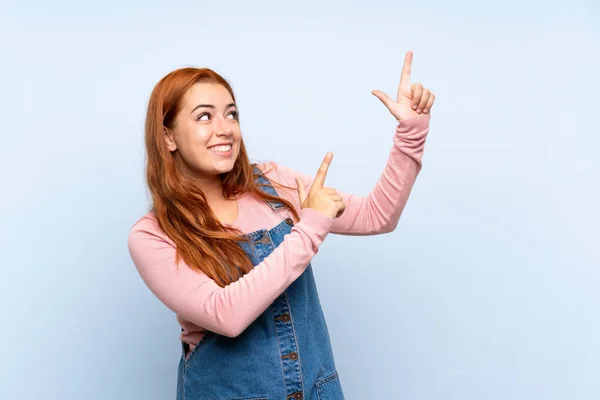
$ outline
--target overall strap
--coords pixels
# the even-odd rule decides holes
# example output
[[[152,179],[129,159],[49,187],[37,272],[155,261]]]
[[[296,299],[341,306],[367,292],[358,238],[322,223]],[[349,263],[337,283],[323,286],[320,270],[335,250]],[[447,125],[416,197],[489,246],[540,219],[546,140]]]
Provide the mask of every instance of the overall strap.
[[[253,171],[256,176],[256,183],[266,186],[258,186],[262,191],[270,195],[280,197],[274,188],[271,183],[257,166],[255,166]],[[285,206],[281,202],[268,200],[267,202],[272,209],[276,211],[281,208]]]

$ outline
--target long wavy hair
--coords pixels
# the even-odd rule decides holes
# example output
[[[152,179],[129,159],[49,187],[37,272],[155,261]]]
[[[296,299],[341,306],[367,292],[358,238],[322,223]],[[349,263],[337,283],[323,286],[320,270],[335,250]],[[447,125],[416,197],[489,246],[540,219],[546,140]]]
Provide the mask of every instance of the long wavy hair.
[[[239,242],[248,240],[243,234],[220,223],[211,209],[200,186],[183,171],[183,163],[178,151],[171,152],[167,147],[164,130],[173,128],[183,105],[182,100],[189,89],[196,83],[212,83],[221,85],[227,89],[235,102],[235,98],[232,88],[224,78],[212,70],[186,67],[173,71],[159,81],[153,90],[149,100],[145,125],[146,165],[146,178],[152,201],[151,210],[155,213],[159,226],[175,243],[177,251],[176,263],[182,260],[190,267],[204,273],[216,282],[219,286],[224,287],[238,279],[254,267]],[[290,202],[280,197],[271,196],[260,189],[261,184],[255,182],[254,165],[250,161],[242,138],[239,154],[231,171],[221,175],[223,195],[228,198],[249,193],[260,199],[279,201],[291,211],[295,221],[299,220],[298,213]],[[275,182],[271,184],[289,188]]]

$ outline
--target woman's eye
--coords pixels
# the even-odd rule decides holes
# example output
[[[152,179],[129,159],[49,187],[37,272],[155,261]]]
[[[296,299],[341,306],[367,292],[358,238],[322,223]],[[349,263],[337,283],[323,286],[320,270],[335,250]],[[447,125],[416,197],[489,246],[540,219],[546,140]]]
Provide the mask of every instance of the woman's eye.
[[[235,121],[236,120],[239,118],[239,112],[237,111],[233,111],[228,114],[228,117],[232,117]]]
[[[200,114],[197,118],[198,121],[202,120],[203,121],[208,121],[210,116],[208,113],[202,113],[204,114]]]

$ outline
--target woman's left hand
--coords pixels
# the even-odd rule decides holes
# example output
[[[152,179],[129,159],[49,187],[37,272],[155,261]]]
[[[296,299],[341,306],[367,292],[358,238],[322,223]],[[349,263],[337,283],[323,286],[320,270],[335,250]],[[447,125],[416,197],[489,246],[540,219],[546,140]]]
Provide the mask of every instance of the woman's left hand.
[[[379,98],[388,109],[393,116],[399,121],[420,116],[425,114],[429,114],[434,102],[435,98],[434,94],[428,89],[423,87],[423,85],[419,83],[410,84],[410,79],[412,59],[413,55],[412,51],[408,51],[406,54],[399,84],[396,102],[384,93],[378,90],[373,90],[372,94]]]

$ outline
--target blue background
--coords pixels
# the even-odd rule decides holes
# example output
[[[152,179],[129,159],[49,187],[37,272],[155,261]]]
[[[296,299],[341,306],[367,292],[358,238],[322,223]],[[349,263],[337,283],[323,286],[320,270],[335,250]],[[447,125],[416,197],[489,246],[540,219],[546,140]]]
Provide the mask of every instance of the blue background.
[[[123,4],[113,0],[84,4],[74,1],[2,3],[0,10],[0,99],[1,127],[0,266],[0,398],[8,400],[51,399],[174,399],[179,329],[173,315],[143,286],[125,247],[129,228],[149,207],[144,180],[143,122],[149,94],[156,82],[174,68],[189,65],[212,68],[230,80],[239,100],[243,133],[253,161],[272,160],[313,175],[327,150],[335,153],[327,185],[365,196],[379,178],[391,146],[396,122],[370,90],[395,94],[405,51],[414,50],[412,81],[428,86],[437,96],[422,170],[396,232],[376,238],[329,236],[313,263],[346,399],[600,399],[600,291],[599,218],[600,188],[598,105],[600,58],[600,7],[594,1],[410,2],[184,2],[134,1]]]

